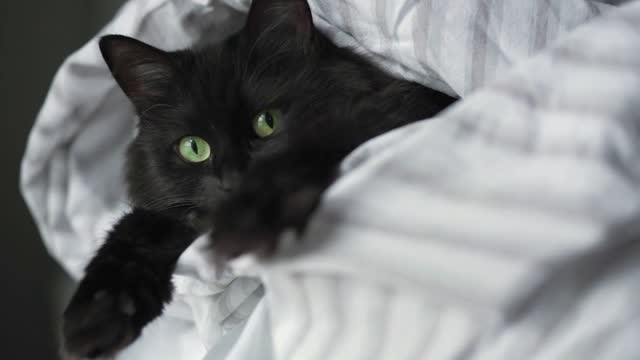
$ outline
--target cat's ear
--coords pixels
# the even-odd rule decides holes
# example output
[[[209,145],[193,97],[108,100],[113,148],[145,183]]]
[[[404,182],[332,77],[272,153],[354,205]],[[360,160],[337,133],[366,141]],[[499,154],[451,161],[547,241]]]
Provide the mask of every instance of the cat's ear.
[[[166,100],[170,91],[175,72],[170,53],[163,51],[145,43],[129,37],[118,35],[108,35],[101,38],[99,44],[102,55],[116,81],[136,107],[138,111],[143,111],[149,106]]]
[[[287,39],[296,41],[297,45],[307,48],[310,46],[313,39],[314,29],[311,12],[308,4],[306,0],[253,0],[249,12],[245,29],[253,41],[259,41],[261,37],[270,32],[277,32],[281,35],[283,40]]]

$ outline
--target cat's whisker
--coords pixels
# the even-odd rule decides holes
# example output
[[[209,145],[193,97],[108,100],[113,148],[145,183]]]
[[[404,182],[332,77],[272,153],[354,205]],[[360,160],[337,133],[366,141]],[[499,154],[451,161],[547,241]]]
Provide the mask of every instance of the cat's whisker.
[[[143,206],[147,208],[162,209],[166,209],[170,208],[183,206],[188,205],[196,205],[204,199],[200,197],[195,198],[182,195],[184,196],[169,196],[152,200],[144,203]]]
[[[193,205],[187,208],[183,211],[183,215],[187,215],[188,214],[192,211],[196,209],[198,209],[199,206],[195,205]]]

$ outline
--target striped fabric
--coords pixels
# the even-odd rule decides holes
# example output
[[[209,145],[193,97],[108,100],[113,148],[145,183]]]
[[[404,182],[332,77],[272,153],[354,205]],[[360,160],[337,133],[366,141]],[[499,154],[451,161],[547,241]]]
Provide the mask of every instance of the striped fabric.
[[[498,0],[311,0],[315,23],[336,42],[367,54],[392,73],[465,98],[461,104],[438,119],[404,128],[376,139],[354,152],[344,164],[344,177],[329,191],[305,241],[315,245],[264,264],[249,257],[237,260],[231,272],[216,274],[207,264],[199,241],[181,258],[174,280],[177,292],[174,302],[119,359],[202,359],[286,359],[638,359],[636,310],[630,303],[640,292],[634,282],[638,254],[633,227],[625,226],[638,209],[637,125],[640,88],[640,2],[633,1],[616,11],[610,9],[621,1],[549,0],[512,1]],[[126,209],[121,172],[125,148],[133,133],[133,113],[99,56],[96,37],[67,59],[58,72],[30,136],[22,166],[21,189],[49,250],[76,278],[101,242],[109,226]],[[204,39],[219,39],[240,26],[249,2],[241,0],[131,0],[101,33],[129,34],[166,49],[180,48]],[[560,38],[564,39],[554,50],[526,60]],[[612,15],[573,31],[605,11]]]
[[[507,0],[345,0],[338,1],[309,0],[315,23],[337,43],[359,49],[375,59],[384,67],[395,74],[452,94],[465,95],[489,82],[516,62],[527,58],[558,38],[612,6],[601,1],[579,0],[550,1],[546,0],[513,1]],[[244,12],[248,9],[251,0],[223,0],[230,5]]]

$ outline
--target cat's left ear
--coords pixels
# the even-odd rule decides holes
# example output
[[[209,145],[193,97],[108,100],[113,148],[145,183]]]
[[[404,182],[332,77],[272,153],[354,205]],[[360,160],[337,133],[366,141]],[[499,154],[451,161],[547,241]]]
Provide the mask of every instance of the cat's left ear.
[[[108,35],[101,38],[99,44],[102,55],[116,81],[135,106],[138,112],[144,111],[150,106],[159,102],[165,102],[170,96],[173,80],[175,76],[175,68],[170,54],[138,40],[129,37],[118,35]]]
[[[267,38],[273,38],[266,35],[268,33],[277,32],[282,40],[290,40],[295,41],[298,46],[308,49],[312,43],[315,30],[310,9],[306,0],[253,0],[249,12],[245,29],[253,41],[259,41],[262,37]]]

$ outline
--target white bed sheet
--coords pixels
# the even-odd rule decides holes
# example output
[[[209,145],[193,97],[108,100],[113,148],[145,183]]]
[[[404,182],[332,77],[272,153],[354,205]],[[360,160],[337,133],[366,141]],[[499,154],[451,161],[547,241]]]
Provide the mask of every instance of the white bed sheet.
[[[345,161],[345,176],[329,192],[307,238],[324,246],[264,265],[245,258],[235,264],[235,272],[263,278],[267,297],[256,279],[227,273],[216,278],[204,261],[198,242],[182,258],[175,276],[177,296],[165,315],[149,327],[137,343],[118,357],[122,359],[200,359],[209,351],[208,359],[253,359],[260,349],[264,359],[427,358],[513,359],[525,354],[535,359],[612,358],[607,351],[626,351],[638,358],[628,340],[640,331],[633,321],[621,321],[636,315],[626,302],[638,293],[632,282],[637,251],[629,237],[607,236],[613,225],[633,219],[638,204],[635,130],[640,112],[630,97],[638,97],[638,1],[630,5],[614,19],[572,34],[573,29],[610,9],[604,3],[578,0],[524,2],[467,0],[382,1],[352,0],[339,2],[311,1],[315,22],[335,41],[367,53],[393,73],[466,98],[462,104],[435,121],[413,125],[371,141]],[[124,150],[133,133],[133,112],[100,59],[95,38],[62,64],[31,134],[23,162],[21,186],[48,249],[76,278],[101,242],[108,227],[127,207],[121,177]],[[167,49],[184,47],[204,36],[222,37],[240,25],[247,1],[131,0],[101,33],[129,34]],[[563,47],[511,70],[514,66],[571,32]],[[616,264],[600,269],[602,253],[617,259]],[[599,317],[583,317],[605,307],[611,311]]]

